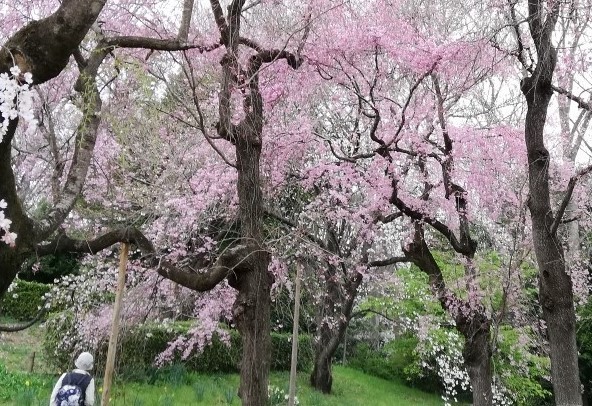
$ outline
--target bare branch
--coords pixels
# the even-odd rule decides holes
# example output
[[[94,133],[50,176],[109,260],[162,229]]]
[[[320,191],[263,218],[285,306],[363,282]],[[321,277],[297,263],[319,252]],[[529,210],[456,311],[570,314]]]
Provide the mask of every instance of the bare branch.
[[[411,259],[405,256],[402,257],[396,256],[394,257],[393,257],[381,260],[370,261],[367,265],[371,267],[380,267],[392,265],[399,263],[407,263],[412,262]]]
[[[196,49],[202,52],[206,52],[214,50],[220,47],[222,44],[217,43],[208,45],[200,44],[189,44],[179,40],[180,39],[164,39],[136,36],[119,36],[106,38],[101,41],[101,44],[112,49],[117,48],[135,48],[156,50],[163,51],[181,51],[185,50]]]
[[[570,201],[577,182],[581,178],[591,172],[592,172],[592,165],[589,165],[576,173],[575,175],[570,178],[566,192],[562,201],[556,214],[553,222],[549,230],[549,234],[553,235],[556,233],[559,226],[562,222],[563,217],[566,209]]]

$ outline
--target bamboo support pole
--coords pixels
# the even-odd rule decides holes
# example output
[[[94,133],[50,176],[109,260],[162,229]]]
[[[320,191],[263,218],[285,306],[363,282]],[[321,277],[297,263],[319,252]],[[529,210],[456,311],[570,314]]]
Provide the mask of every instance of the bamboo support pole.
[[[129,244],[123,243],[121,247],[119,271],[118,274],[118,280],[113,313],[113,318],[106,363],[104,376],[103,389],[101,401],[101,405],[105,406],[109,406],[111,387],[115,362],[120,323],[121,304],[123,297],[125,285],[125,276],[129,250]]]
[[[297,264],[295,287],[295,304],[293,320],[292,350],[291,357],[291,364],[289,388],[289,397],[288,406],[295,406],[296,385],[297,375],[297,364],[298,344],[299,322],[300,300],[301,264]]]

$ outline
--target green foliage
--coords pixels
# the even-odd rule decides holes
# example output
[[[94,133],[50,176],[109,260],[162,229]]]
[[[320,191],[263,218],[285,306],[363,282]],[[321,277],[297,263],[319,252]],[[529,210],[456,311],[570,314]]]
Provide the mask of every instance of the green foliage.
[[[550,365],[549,358],[530,353],[527,347],[522,341],[528,338],[528,332],[517,329],[510,326],[501,326],[498,333],[497,350],[494,359],[496,371],[501,378],[503,386],[510,392],[510,396],[516,404],[528,406],[543,405],[552,401],[552,394],[544,385],[545,376],[549,375]]]
[[[206,392],[206,385],[202,382],[198,382],[193,385],[193,387],[194,391],[197,402],[202,402],[205,396]]]
[[[205,373],[227,373],[238,372],[242,353],[241,335],[235,330],[230,330],[230,346],[220,340],[219,336],[214,336],[211,344],[204,348],[203,353],[193,354],[184,360],[179,357],[173,360],[173,365],[158,369],[153,365],[157,356],[167,348],[168,344],[180,335],[187,333],[190,326],[186,323],[177,323],[171,326],[165,327],[158,325],[145,325],[128,332],[119,338],[116,368],[120,376],[129,380],[147,380],[151,382],[162,381],[164,374],[170,378],[176,375],[183,376],[186,371]],[[291,334],[271,333],[272,344],[271,365],[272,370],[289,370],[291,355]],[[44,343],[44,348],[51,362],[61,370],[68,369],[72,363],[71,354],[55,353],[58,341],[62,339],[59,332],[51,328],[52,323],[48,323]],[[298,370],[306,370],[311,367],[314,354],[310,335],[299,335]],[[100,346],[95,357],[95,364],[98,370],[102,369],[106,360],[107,342]],[[59,317],[66,317],[66,323],[74,320],[73,316],[62,313]],[[182,367],[184,371],[174,371]]]
[[[384,347],[378,351],[373,350],[366,344],[362,343],[357,345],[353,355],[349,360],[348,365],[354,368],[361,370],[370,375],[392,381],[405,382],[410,385],[424,389],[434,391],[440,389],[439,378],[436,374],[427,374],[421,367],[421,361],[415,350],[417,346],[418,342],[417,338],[412,336],[405,336],[392,341],[384,345]]]
[[[44,284],[35,282],[28,282],[17,278],[13,283],[11,290],[4,295],[0,302],[0,315],[21,321],[32,319],[37,315],[39,307],[43,306],[43,296],[49,291],[50,287]]]
[[[411,405],[440,406],[442,402],[439,396],[422,392],[391,381],[387,381],[367,375],[353,369],[336,366],[334,370],[333,394],[325,395],[314,390],[308,384],[308,374],[303,372],[298,375],[297,394],[301,405],[318,406],[367,406],[370,398],[372,406],[404,406]],[[239,383],[239,375],[200,375],[189,372],[183,380],[191,383],[172,388],[166,382],[144,383],[132,383],[116,380],[112,389],[112,406],[147,405],[218,405],[227,404],[232,393],[232,404],[239,404],[236,394]],[[17,377],[15,382],[8,396],[0,397],[0,405],[22,406],[32,399],[34,405],[46,405],[57,376],[50,377],[22,374],[10,374]],[[275,372],[270,375],[271,385],[282,388],[287,388],[289,372]],[[6,389],[5,382],[0,371],[0,393]],[[102,390],[100,379],[97,384],[98,393]],[[199,392],[199,398],[195,389],[198,385],[201,388]]]
[[[0,363],[0,401],[16,400],[18,405],[25,405],[32,404],[41,389],[48,386],[44,380],[37,376],[19,372],[9,372],[4,365],[5,364]]]
[[[3,364],[0,364],[0,399],[5,400],[12,399],[21,386],[22,376],[8,372]]]
[[[62,254],[58,255],[50,255],[39,258],[35,257],[26,262],[19,274],[19,279],[49,284],[56,279],[66,275],[78,273],[80,267],[79,262],[78,255],[70,254]]]
[[[592,402],[592,301],[589,301],[578,310],[579,316],[577,331],[577,338],[579,350],[579,363],[580,377],[582,384],[584,387],[584,394],[589,402]]]

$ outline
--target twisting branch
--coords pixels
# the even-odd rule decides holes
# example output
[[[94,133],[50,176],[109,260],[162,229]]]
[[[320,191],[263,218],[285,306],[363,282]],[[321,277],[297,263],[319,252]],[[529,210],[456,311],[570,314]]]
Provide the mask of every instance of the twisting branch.
[[[556,214],[553,222],[549,230],[549,234],[553,235],[556,233],[559,226],[562,222],[563,217],[566,209],[570,201],[577,182],[581,178],[591,172],[592,172],[592,164],[578,171],[574,176],[572,176],[569,181],[568,186],[563,199]]]
[[[45,306],[43,304],[40,309],[32,320],[23,323],[4,325],[0,325],[0,332],[16,332],[21,331],[27,329],[35,324],[40,321],[46,312]]]
[[[398,190],[397,181],[393,181],[393,192],[390,199],[390,203],[395,205],[403,214],[415,221],[427,223],[442,234],[450,243],[455,251],[464,255],[474,255],[474,248],[470,245],[463,244],[456,236],[450,228],[438,220],[410,207],[398,197]]]
[[[102,101],[96,83],[96,76],[100,65],[108,54],[108,50],[101,46],[96,48],[80,73],[74,88],[82,96],[82,116],[76,132],[74,152],[69,171],[58,201],[45,219],[36,225],[35,236],[35,241],[42,241],[49,237],[65,219],[68,216],[83,188],[88,170],[94,153],[98,130],[101,120]]]
[[[195,291],[205,291],[210,290],[223,280],[234,273],[238,273],[247,264],[250,259],[245,245],[237,245],[223,252],[212,265],[200,270],[183,265],[186,270],[161,257],[157,256],[153,244],[137,229],[133,227],[129,227],[110,231],[91,240],[80,240],[71,238],[63,233],[47,244],[36,246],[36,255],[41,256],[59,253],[71,253],[94,254],[115,244],[124,242],[136,245],[143,254],[142,260],[145,266],[153,268],[162,276],[176,283]]]

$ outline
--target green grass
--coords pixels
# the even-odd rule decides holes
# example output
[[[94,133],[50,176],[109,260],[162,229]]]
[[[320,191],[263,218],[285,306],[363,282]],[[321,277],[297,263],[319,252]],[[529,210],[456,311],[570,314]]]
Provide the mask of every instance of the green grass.
[[[42,349],[40,337],[42,336],[43,330],[38,324],[26,330],[14,333],[0,333],[0,362],[10,371],[28,371],[30,366],[30,359],[33,352],[35,351],[34,372],[41,373],[58,373],[49,366]],[[9,324],[16,323],[16,321],[4,317],[0,317],[0,324]]]
[[[0,405],[47,405],[50,394],[59,372],[48,367],[40,349],[39,338],[42,332],[39,326],[23,332],[0,335]],[[236,393],[239,383],[239,375],[209,375],[187,374],[182,376],[172,373],[162,377],[153,385],[142,383],[125,383],[116,381],[111,396],[113,406],[221,405],[241,405]],[[383,406],[442,405],[439,395],[425,393],[408,387],[401,383],[380,379],[351,368],[336,366],[334,370],[333,391],[332,395],[325,395],[311,389],[308,383],[309,373],[299,373],[297,395],[302,406]],[[287,393],[289,373],[271,373],[270,384],[278,387]],[[36,362],[35,373],[27,374],[29,355],[36,351]],[[100,401],[101,382],[97,383],[97,397]]]
[[[320,406],[364,406],[369,404],[378,406],[441,405],[442,401],[437,395],[425,393],[398,383],[376,378],[350,368],[337,366],[334,370],[334,392],[330,395],[325,395],[311,389],[308,385],[308,374],[299,374],[297,395],[301,405]],[[228,375],[212,376],[191,374],[189,378],[192,383],[180,385],[161,383],[153,385],[134,383],[116,384],[111,397],[111,405],[116,406],[210,405],[241,405],[236,394],[239,381],[238,375]],[[5,402],[0,401],[0,405],[23,405],[22,395],[28,391],[35,393],[33,405],[42,404],[42,400],[49,399],[52,385],[51,378],[39,377],[41,384],[34,388],[22,387],[18,393],[21,397],[17,400]],[[274,373],[271,377],[271,384],[287,390],[288,373]],[[101,396],[101,388],[99,382],[97,398]]]

